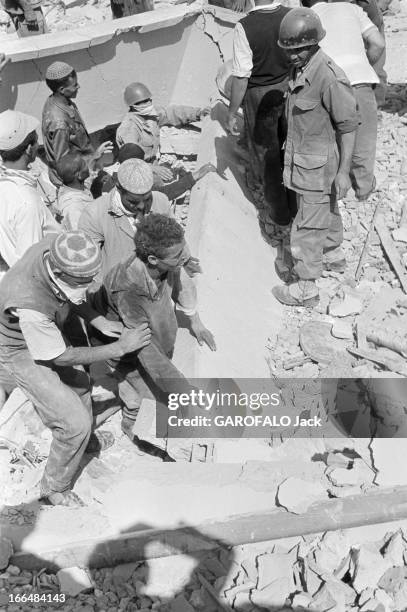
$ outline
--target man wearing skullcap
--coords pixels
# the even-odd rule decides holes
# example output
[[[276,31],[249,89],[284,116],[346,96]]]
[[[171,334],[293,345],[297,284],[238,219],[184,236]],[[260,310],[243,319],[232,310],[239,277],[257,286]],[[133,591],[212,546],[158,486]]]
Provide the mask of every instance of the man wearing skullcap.
[[[145,161],[154,163],[154,175],[164,182],[174,180],[170,169],[157,164],[160,141],[160,128],[166,125],[179,127],[199,120],[210,112],[210,108],[204,108],[181,105],[172,105],[165,107],[154,105],[151,92],[144,83],[135,82],[129,84],[124,91],[124,100],[129,109],[117,130],[116,135],[117,146],[121,147],[127,143],[134,143],[140,146],[144,151],[144,157]]]
[[[46,82],[52,93],[47,100],[44,106],[42,116],[42,130],[45,152],[49,168],[49,177],[55,186],[59,187],[63,184],[56,170],[56,163],[68,152],[79,151],[91,167],[95,162],[99,163],[104,153],[112,151],[112,143],[104,142],[95,150],[91,142],[83,120],[73,99],[76,98],[79,87],[76,72],[72,66],[64,62],[56,61],[49,66],[46,72]]]
[[[24,37],[42,34],[48,32],[47,25],[41,8],[42,0],[2,0],[1,3],[4,9],[10,17],[12,21],[18,36],[20,37]]]
[[[83,232],[75,231],[50,235],[31,247],[22,258],[6,274],[0,284],[0,363],[14,378],[16,383],[32,402],[44,425],[52,430],[52,441],[40,488],[41,498],[52,505],[83,505],[81,501],[70,489],[84,452],[97,452],[111,446],[114,437],[108,432],[91,432],[93,420],[89,377],[83,366],[99,361],[118,359],[141,348],[149,342],[150,334],[146,325],[123,331],[120,323],[109,321],[91,309],[87,302],[87,289],[101,268],[101,255],[97,244]],[[113,342],[95,348],[71,346],[64,323],[72,310],[76,312]]]
[[[140,159],[128,159],[119,166],[116,178],[116,187],[108,193],[104,194],[86,207],[79,220],[79,229],[83,230],[102,246],[102,270],[103,276],[114,266],[126,259],[134,253],[134,238],[139,221],[147,214],[151,212],[172,216],[170,203],[166,195],[153,190],[153,183],[154,179],[151,165]]]

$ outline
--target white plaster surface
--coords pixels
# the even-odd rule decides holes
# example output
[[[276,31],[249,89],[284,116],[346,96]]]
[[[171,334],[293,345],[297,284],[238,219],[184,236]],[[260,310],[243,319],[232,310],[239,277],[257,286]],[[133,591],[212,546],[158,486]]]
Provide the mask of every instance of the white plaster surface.
[[[180,330],[174,359],[176,364],[186,375],[198,377],[213,377],[268,378],[270,374],[267,364],[267,339],[281,325],[283,308],[272,295],[271,288],[280,282],[274,270],[275,250],[262,239],[257,218],[257,210],[249,199],[243,181],[242,165],[233,150],[234,139],[227,137],[223,125],[227,108],[218,103],[204,124],[198,159],[198,165],[208,162],[214,163],[222,176],[210,174],[197,184],[192,191],[187,231],[187,237],[193,254],[200,259],[204,273],[197,278],[199,309],[203,322],[214,333],[218,351],[212,352],[206,347],[199,347],[194,339],[184,330]]]

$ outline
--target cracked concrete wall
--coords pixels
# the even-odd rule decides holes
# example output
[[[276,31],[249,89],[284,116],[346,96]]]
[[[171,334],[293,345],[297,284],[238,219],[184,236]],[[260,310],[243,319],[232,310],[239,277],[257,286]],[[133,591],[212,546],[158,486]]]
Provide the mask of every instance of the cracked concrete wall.
[[[153,90],[157,104],[173,102],[197,105],[205,105],[214,86],[214,78],[221,61],[218,45],[203,32],[201,11],[184,6],[172,7],[66,32],[47,34],[40,37],[26,38],[3,43],[1,50],[13,59],[2,75],[0,110],[12,108],[35,115],[40,119],[45,100],[50,93],[45,83],[45,72],[48,65],[55,60],[67,61],[77,69],[81,89],[76,100],[89,132],[97,131],[107,125],[119,122],[126,111],[122,96],[125,86],[130,82],[136,80],[144,81]],[[218,27],[220,40],[231,31],[231,26],[227,23]],[[214,23],[215,17],[211,14],[210,18]],[[216,30],[216,23],[210,26]]]
[[[187,46],[179,70],[172,97],[173,103],[182,103],[187,95],[191,104],[202,105],[202,92],[205,96],[204,104],[208,103],[210,97],[217,92],[215,81],[216,75],[221,64],[232,56],[233,30],[236,20],[235,14],[230,11],[216,9],[210,7],[203,10],[194,21],[191,28]]]

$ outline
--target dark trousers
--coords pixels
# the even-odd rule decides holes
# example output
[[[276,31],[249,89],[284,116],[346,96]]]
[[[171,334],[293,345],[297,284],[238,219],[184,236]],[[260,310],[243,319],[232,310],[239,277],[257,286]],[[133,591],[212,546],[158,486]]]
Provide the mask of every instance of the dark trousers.
[[[296,199],[294,194],[289,196],[283,184],[283,154],[282,149],[286,136],[286,124],[284,116],[284,94],[287,88],[287,79],[277,84],[260,87],[247,88],[243,104],[245,127],[250,160],[248,170],[248,184],[262,184],[267,208],[272,220],[279,225],[287,225],[295,215]]]

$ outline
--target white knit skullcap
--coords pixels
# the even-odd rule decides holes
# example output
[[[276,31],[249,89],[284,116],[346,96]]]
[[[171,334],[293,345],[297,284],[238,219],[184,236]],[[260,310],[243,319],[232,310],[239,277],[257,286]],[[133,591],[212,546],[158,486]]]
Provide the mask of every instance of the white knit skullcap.
[[[129,159],[120,164],[117,174],[117,178],[121,187],[132,194],[144,194],[150,191],[153,185],[153,173],[150,165],[142,160],[138,159]]]

